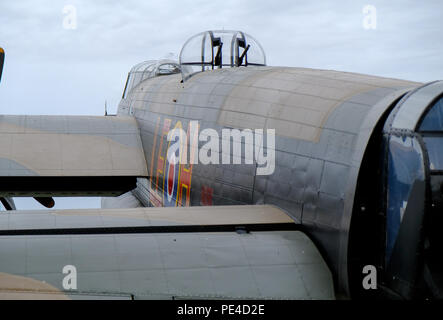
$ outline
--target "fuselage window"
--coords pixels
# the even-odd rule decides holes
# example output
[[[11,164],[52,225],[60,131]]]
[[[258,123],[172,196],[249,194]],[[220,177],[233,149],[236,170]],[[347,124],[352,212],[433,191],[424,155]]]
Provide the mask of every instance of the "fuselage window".
[[[421,122],[419,131],[422,135],[423,139],[425,143],[427,152],[429,157],[429,165],[431,170],[443,170],[443,97],[441,97],[429,110]]]
[[[405,210],[409,200],[413,187],[417,180],[424,181],[425,177],[425,172],[423,166],[423,154],[419,143],[416,138],[410,137],[401,137],[391,136],[389,141],[387,189],[387,220],[386,224],[387,232],[387,236],[386,261],[389,261],[396,241]]]
[[[130,85],[131,74],[129,73],[126,81],[125,86],[122,97],[122,99],[126,99],[127,94],[130,90],[131,86]]]
[[[159,66],[157,71],[157,75],[167,75],[180,73],[180,69],[177,65],[171,64],[164,64]]]
[[[159,76],[167,75],[176,74],[181,72],[180,67],[176,62],[168,60],[150,60],[138,64],[132,68],[128,75],[122,99],[126,99],[129,94],[138,84],[147,79],[153,78]]]
[[[443,170],[443,134],[442,136],[438,136],[432,137],[428,136],[423,138],[424,139],[429,158],[429,165],[431,170]]]
[[[443,97],[438,100],[428,112],[424,118],[420,126],[420,132],[438,131],[443,133]]]

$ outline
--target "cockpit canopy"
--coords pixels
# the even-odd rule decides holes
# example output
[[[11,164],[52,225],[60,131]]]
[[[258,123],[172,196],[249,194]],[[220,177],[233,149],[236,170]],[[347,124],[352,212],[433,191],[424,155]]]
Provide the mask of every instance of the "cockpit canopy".
[[[129,72],[123,96],[124,99],[128,93],[141,82],[146,79],[147,79],[159,76],[174,74],[180,73],[180,65],[176,61],[165,59],[161,60],[150,60],[142,62],[134,66]]]
[[[252,65],[259,66],[266,66],[266,58],[265,53],[260,43],[251,36],[241,31],[230,31],[206,31],[198,34],[188,39],[182,48],[179,59],[180,65],[182,68],[183,79],[185,80],[195,73],[218,68],[231,67],[248,66]]]

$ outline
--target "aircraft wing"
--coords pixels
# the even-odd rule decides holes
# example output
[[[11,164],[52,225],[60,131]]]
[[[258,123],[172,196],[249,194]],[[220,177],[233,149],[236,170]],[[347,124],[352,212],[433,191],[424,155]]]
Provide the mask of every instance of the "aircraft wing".
[[[276,207],[268,205],[246,205],[238,206],[152,208],[115,209],[12,211],[0,215],[0,298],[66,298],[83,299],[87,298],[126,299],[232,298],[253,299],[332,299],[334,295],[331,273],[313,243],[283,211]],[[63,286],[66,275],[62,272],[65,266],[74,266],[76,274],[76,288],[72,290]]]
[[[58,116],[0,115],[0,196],[6,197],[19,196],[32,196],[50,194],[55,196],[68,195],[118,195],[135,188],[136,177],[146,177],[148,174],[138,126],[134,117],[93,116]]]

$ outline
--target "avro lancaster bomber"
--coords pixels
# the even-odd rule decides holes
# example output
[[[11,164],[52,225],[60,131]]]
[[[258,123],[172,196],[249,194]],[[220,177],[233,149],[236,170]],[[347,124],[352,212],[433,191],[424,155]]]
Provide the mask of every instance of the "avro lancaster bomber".
[[[183,46],[178,60],[160,60],[141,62],[130,70],[117,115],[87,116],[0,115],[0,198],[6,210],[0,214],[0,298],[81,299],[85,298],[148,299],[200,298],[267,299],[401,298],[406,299],[443,298],[443,235],[440,230],[443,225],[443,82],[420,83],[340,71],[268,66],[263,48],[252,36],[240,31],[206,31],[190,38]],[[59,196],[102,196],[102,209],[50,210]],[[31,211],[15,209],[13,197],[33,197],[48,209]],[[1,68],[5,53],[1,50]]]

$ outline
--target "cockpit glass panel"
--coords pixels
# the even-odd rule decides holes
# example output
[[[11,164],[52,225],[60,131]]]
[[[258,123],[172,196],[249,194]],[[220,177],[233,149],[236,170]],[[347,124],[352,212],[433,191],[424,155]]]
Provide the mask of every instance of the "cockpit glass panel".
[[[426,146],[427,151],[429,158],[429,165],[431,170],[439,170],[437,171],[443,170],[443,136],[427,136],[423,138]]]
[[[387,234],[386,243],[386,261],[389,261],[396,241],[405,210],[407,206],[412,188],[416,180],[424,181],[425,177],[424,163],[422,150],[417,138],[411,137],[403,137],[391,136],[389,140],[388,166],[387,169],[387,207],[386,230]]]
[[[424,117],[419,130],[423,132],[430,131],[436,131],[443,132],[443,97],[438,100],[428,112],[425,117]]]
[[[264,60],[263,52],[259,43],[257,43],[255,39],[251,38],[250,38],[248,42],[250,46],[250,47],[247,53],[248,53],[248,63],[251,64],[256,65],[261,65],[266,62]]]
[[[266,57],[263,49],[259,42],[251,36],[241,31],[217,30],[219,31],[207,31],[197,34],[185,42],[181,51],[179,59],[182,70],[183,79],[185,80],[195,73],[210,70],[218,69],[227,67],[228,68],[252,65],[259,66],[266,66]]]
[[[165,59],[162,60],[153,60],[145,61],[134,66],[129,73],[127,83],[123,96],[124,100],[127,96],[127,94],[141,82],[147,79],[160,76],[175,74],[182,72],[180,66],[176,61]]]
[[[443,170],[443,95],[429,108],[427,112],[423,118],[419,127],[419,131],[423,138],[428,156],[429,160],[429,169],[439,171]]]
[[[169,64],[163,64],[158,67],[157,72],[158,75],[166,75],[170,74],[179,73],[180,71],[180,70],[177,65],[167,63]]]

